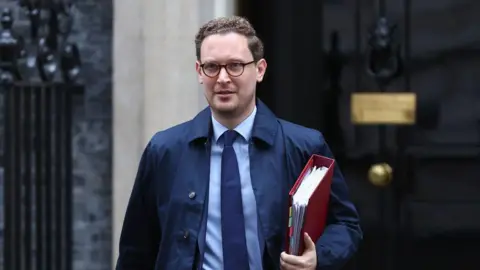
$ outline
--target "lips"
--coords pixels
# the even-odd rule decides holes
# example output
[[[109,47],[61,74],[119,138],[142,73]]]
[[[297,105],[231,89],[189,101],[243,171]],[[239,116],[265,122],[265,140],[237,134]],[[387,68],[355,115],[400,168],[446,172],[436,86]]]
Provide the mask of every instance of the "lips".
[[[216,94],[221,95],[227,95],[236,93],[233,91],[224,90],[225,91],[220,91],[216,92]]]

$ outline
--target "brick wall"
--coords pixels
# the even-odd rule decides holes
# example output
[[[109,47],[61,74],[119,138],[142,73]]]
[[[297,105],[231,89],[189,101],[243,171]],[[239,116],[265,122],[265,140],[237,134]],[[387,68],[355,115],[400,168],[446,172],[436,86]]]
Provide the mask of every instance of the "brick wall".
[[[83,79],[86,86],[86,95],[75,102],[75,118],[73,130],[74,180],[74,206],[73,210],[74,222],[74,269],[83,270],[98,270],[111,269],[111,192],[111,160],[112,90],[112,59],[111,59],[113,12],[112,0],[84,0],[75,2],[74,15],[74,29],[70,39],[79,45],[83,63]],[[22,11],[17,5],[18,0],[0,0],[0,8],[9,7],[14,8],[15,28],[21,33],[26,33],[29,23]],[[3,260],[3,178],[0,178],[0,260]],[[3,124],[0,124],[0,136],[3,141]],[[3,123],[3,116],[0,112],[0,119]]]

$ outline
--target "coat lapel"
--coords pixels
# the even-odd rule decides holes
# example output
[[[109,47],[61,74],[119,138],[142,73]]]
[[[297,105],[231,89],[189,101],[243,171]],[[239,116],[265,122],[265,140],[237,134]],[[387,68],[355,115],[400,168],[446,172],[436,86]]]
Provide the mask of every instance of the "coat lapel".
[[[188,185],[192,186],[197,192],[195,202],[197,210],[199,211],[198,220],[194,220],[191,224],[199,224],[200,228],[197,235],[198,251],[196,255],[199,261],[195,261],[197,265],[202,265],[205,243],[206,223],[208,212],[208,195],[210,175],[210,159],[212,130],[210,109],[208,107],[200,112],[192,121],[192,127],[188,135],[189,148],[187,160],[189,160],[189,164],[184,173],[188,173]]]
[[[283,231],[287,223],[287,213],[288,209],[287,202],[288,195],[287,184],[287,172],[285,164],[285,156],[283,144],[283,136],[281,136],[277,118],[261,103],[257,103],[257,112],[252,133],[253,142],[250,146],[250,169],[253,189],[255,195],[260,226],[263,237],[267,246],[267,250],[271,258],[278,258],[285,233]]]

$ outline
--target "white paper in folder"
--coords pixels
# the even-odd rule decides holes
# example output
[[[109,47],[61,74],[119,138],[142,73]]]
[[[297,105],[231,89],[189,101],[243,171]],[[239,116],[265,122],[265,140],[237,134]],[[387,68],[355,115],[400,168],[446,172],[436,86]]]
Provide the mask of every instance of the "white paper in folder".
[[[303,241],[303,235],[301,235],[301,231],[303,226],[304,217],[306,209],[307,208],[309,199],[316,188],[324,177],[328,169],[327,167],[314,167],[308,171],[302,180],[300,185],[293,196],[292,207],[292,218],[293,232],[290,241],[290,250],[292,255],[301,255],[298,252],[300,241]]]

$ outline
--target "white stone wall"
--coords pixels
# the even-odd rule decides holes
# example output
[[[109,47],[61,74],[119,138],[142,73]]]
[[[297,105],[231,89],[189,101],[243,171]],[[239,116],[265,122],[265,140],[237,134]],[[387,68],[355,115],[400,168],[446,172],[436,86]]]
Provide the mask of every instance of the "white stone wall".
[[[114,35],[113,64],[114,68],[113,115],[113,219],[113,267],[118,255],[118,241],[123,221],[125,209],[129,198],[141,152],[148,141],[155,132],[184,121],[192,117],[206,105],[201,89],[197,81],[194,67],[195,61],[194,36],[200,25],[206,21],[215,17],[234,14],[235,0],[136,0],[114,0]]]

